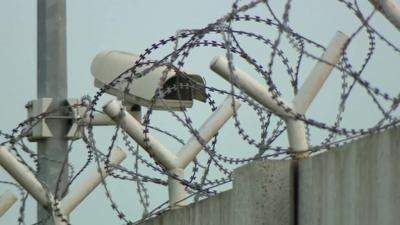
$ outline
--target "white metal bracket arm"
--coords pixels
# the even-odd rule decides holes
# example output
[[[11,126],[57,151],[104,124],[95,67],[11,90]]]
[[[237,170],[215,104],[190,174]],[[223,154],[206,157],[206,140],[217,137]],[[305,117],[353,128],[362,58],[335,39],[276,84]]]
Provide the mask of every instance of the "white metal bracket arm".
[[[8,190],[6,190],[0,197],[0,218],[4,215],[11,206],[16,202],[17,198],[15,195],[15,194]]]
[[[240,102],[233,100],[232,96],[228,96],[218,108],[203,124],[198,131],[198,135],[193,135],[181,149],[177,154],[174,153],[168,149],[150,134],[146,132],[144,127],[131,115],[127,112],[119,101],[114,99],[104,105],[103,110],[109,117],[118,123],[120,123],[122,128],[143,148],[150,154],[171,173],[176,175],[180,179],[184,179],[184,170],[190,162],[194,160],[196,156],[201,150],[204,144],[208,143],[215,135],[240,106]],[[169,186],[170,206],[183,206],[184,202],[180,201],[187,196],[184,187],[179,180],[169,177]]]
[[[55,200],[51,193],[48,193],[42,185],[31,172],[10,153],[5,147],[0,145],[0,164],[31,196],[41,205],[45,208],[50,210],[55,202]],[[96,170],[91,173],[89,177],[74,190],[64,197],[60,204],[60,208],[61,216],[55,216],[55,220],[57,220],[57,224],[62,224],[61,218],[67,218],[71,211],[79,205],[83,200],[86,197],[99,185],[104,178],[108,175],[105,169],[103,162],[100,166],[100,171]],[[118,146],[117,148],[113,149],[111,156],[110,163],[113,166],[120,164],[125,159],[126,155]]]
[[[302,158],[308,155],[304,153],[308,150],[307,138],[304,121],[296,120],[293,116],[298,113],[305,114],[308,108],[333,69],[333,65],[337,64],[340,58],[342,51],[349,38],[343,32],[337,32],[331,41],[326,50],[321,57],[321,61],[318,61],[308,77],[293,100],[291,104],[285,103],[285,101],[274,95],[270,92],[270,88],[262,85],[245,72],[235,67],[232,72],[229,67],[227,59],[221,56],[215,57],[210,64],[210,68],[216,73],[229,82],[233,81],[232,84],[239,88],[266,108],[267,108],[280,117],[285,120],[290,147],[294,153],[298,152],[298,154],[294,154],[294,158]],[[291,113],[287,112],[287,109],[290,109]]]
[[[393,0],[369,0],[371,4],[373,4],[375,8],[381,12],[399,31],[400,29],[400,5]]]

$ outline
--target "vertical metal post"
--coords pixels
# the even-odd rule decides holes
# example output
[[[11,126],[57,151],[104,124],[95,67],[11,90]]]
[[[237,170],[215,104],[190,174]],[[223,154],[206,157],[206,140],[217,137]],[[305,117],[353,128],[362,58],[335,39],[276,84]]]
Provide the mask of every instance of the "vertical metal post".
[[[54,98],[49,110],[55,109],[66,105],[67,91],[66,52],[66,7],[65,0],[38,0],[37,7],[37,30],[38,34],[37,39],[37,97],[41,98],[47,97]],[[64,119],[47,119],[48,126],[52,133],[53,137],[41,140],[38,144],[38,150],[40,167],[38,173],[39,178],[44,182],[48,189],[56,197],[60,199],[60,195],[66,188],[68,180],[68,169],[67,165],[68,159],[68,141],[65,136],[68,130],[68,122]],[[38,220],[45,220],[50,214],[38,203]],[[45,224],[47,225],[54,224],[53,219],[49,218]],[[54,193],[58,185],[59,193]],[[62,116],[62,112],[58,111],[57,114]]]

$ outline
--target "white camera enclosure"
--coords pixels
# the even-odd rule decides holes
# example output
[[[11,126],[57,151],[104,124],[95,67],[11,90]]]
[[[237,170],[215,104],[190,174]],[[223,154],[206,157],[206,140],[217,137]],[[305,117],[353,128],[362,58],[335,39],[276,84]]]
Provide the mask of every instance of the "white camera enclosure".
[[[165,76],[166,66],[162,66],[154,67],[154,63],[138,66],[136,70],[137,74],[142,73],[140,78],[134,78],[127,89],[127,79],[122,79],[114,86],[108,85],[120,75],[134,66],[139,56],[126,52],[111,50],[113,51],[104,51],[96,55],[91,64],[91,72],[95,79],[95,86],[99,88],[105,87],[107,93],[119,97],[124,93],[124,99],[128,104],[145,106],[160,110],[180,110],[192,107],[194,99],[205,102],[204,82],[201,76],[189,74],[179,71],[170,69]],[[169,89],[162,98],[153,99],[157,89],[160,87],[160,82],[162,82],[162,92],[171,87],[176,87]],[[127,73],[127,77],[132,73]]]

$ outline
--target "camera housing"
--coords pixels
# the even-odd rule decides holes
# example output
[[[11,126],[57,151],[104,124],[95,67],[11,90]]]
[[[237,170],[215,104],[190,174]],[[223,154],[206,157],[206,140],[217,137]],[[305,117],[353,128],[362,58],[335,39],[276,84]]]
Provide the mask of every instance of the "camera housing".
[[[157,65],[158,61],[145,61],[136,67],[134,75],[129,71],[140,57],[134,54],[120,51],[111,50],[109,51],[104,51],[96,55],[91,64],[91,72],[95,79],[94,85],[99,88],[105,88],[106,93],[123,98],[128,105],[138,105],[148,107],[157,110],[167,110],[180,111],[193,106],[193,99],[200,101],[205,102],[206,98],[203,78],[198,75],[186,73],[177,69],[173,65],[165,64]],[[112,86],[111,83],[123,73],[125,74],[121,76],[119,82]],[[127,78],[133,78],[129,85]],[[156,97],[155,95],[159,88],[160,94]]]

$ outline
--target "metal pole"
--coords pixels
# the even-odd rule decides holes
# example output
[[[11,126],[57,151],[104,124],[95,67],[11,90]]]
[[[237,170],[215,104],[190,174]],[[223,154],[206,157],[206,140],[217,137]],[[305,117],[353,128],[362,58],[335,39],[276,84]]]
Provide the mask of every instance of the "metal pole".
[[[335,35],[331,40],[325,51],[320,58],[322,60],[317,62],[312,70],[304,82],[296,95],[293,100],[293,107],[296,112],[301,114],[305,114],[307,110],[318,93],[331,73],[334,67],[339,61],[344,47],[348,40],[349,39],[347,35],[340,31],[337,31]]]
[[[0,165],[34,198],[41,206],[45,206],[47,207],[50,203],[51,199],[49,199],[46,190],[42,186],[42,185],[36,178],[29,170],[28,168],[21,163],[4,147],[0,145]]]
[[[89,124],[89,123],[93,126],[104,126],[115,125],[115,122],[109,117],[105,114],[101,113],[95,113],[93,116],[93,118],[91,118],[88,116],[85,117],[83,121],[87,124]]]
[[[326,50],[321,57],[321,61],[318,61],[295,97],[291,104],[287,103],[278,97],[272,95],[267,86],[263,86],[248,74],[238,68],[234,68],[233,72],[230,71],[227,59],[221,56],[215,57],[210,64],[211,69],[227,81],[232,83],[258,102],[285,120],[290,148],[294,151],[294,158],[302,158],[306,157],[308,153],[301,153],[308,150],[306,131],[304,122],[300,120],[295,120],[291,114],[285,111],[284,106],[290,109],[295,113],[304,114],[316,96],[333,69],[333,65],[337,64],[340,58],[343,48],[349,39],[343,32],[337,32],[331,41]]]
[[[0,218],[4,215],[11,206],[16,202],[17,198],[11,191],[7,190],[7,191],[3,193],[0,197]]]
[[[371,4],[373,4],[375,8],[381,12],[399,31],[400,29],[400,5],[393,0],[369,0]]]
[[[172,169],[176,168],[176,155],[169,150],[161,143],[150,134],[145,135],[144,132],[145,128],[131,115],[124,109],[121,103],[118,100],[114,99],[106,103],[103,107],[103,111],[112,119],[117,122],[121,123],[122,128],[141,146],[147,151],[154,156],[155,159],[161,164],[168,169]],[[146,143],[145,139],[148,140]]]
[[[49,97],[54,99],[53,100],[49,110],[56,109],[66,105],[67,91],[66,52],[66,7],[65,0],[38,0],[37,7],[37,30],[38,34],[37,39],[37,98]],[[68,131],[68,124],[66,120],[60,119],[49,119],[46,123],[54,136],[38,142],[38,150],[40,169],[37,176],[44,182],[48,189],[56,198],[61,199],[60,193],[63,193],[67,187],[68,179],[68,140],[65,138]],[[38,203],[38,220],[45,220],[50,214]],[[54,220],[50,218],[45,224],[48,225],[54,224]],[[57,185],[59,192],[55,193]],[[63,115],[60,111],[56,114]]]
[[[74,190],[64,197],[60,204],[61,206],[61,212],[68,216],[95,188],[108,176],[104,163],[101,162],[100,169],[97,168],[89,174],[87,178],[81,183],[80,183],[78,187],[74,188]],[[110,161],[110,166],[116,166],[120,164],[126,157],[126,155],[122,149],[117,147],[112,150]]]
[[[240,88],[248,95],[254,99],[266,108],[270,109],[274,113],[283,119],[284,119],[287,127],[289,144],[293,151],[303,151],[308,149],[308,145],[307,140],[305,126],[303,122],[292,119],[290,113],[286,112],[285,110],[278,102],[294,111],[293,107],[282,99],[276,96],[273,96],[271,92],[269,91],[269,87],[261,85],[260,83],[245,72],[235,67],[232,75],[233,83],[236,87]],[[231,74],[229,68],[227,59],[221,56],[218,56],[211,61],[210,68],[216,73],[229,82],[230,82],[231,78],[230,79]]]
[[[185,189],[185,186],[179,181],[185,179],[184,174],[184,169],[178,168],[174,168],[176,169],[169,170],[170,173],[176,175],[178,179],[171,177],[168,178],[168,183],[169,203],[170,207],[174,209],[177,208],[183,207],[187,204],[186,203],[183,199],[187,198],[187,193]]]
[[[169,171],[170,172],[176,175],[181,179],[184,179],[184,170],[195,158],[200,152],[203,148],[203,144],[208,143],[218,132],[227,121],[231,118],[235,111],[239,109],[240,105],[241,105],[239,101],[234,100],[231,96],[227,96],[223,102],[219,105],[216,111],[211,114],[198,130],[197,137],[193,135],[180,150],[177,154],[177,163],[176,161],[177,168]],[[173,208],[177,208],[182,207],[186,205],[185,201],[182,201],[186,196],[185,186],[178,180],[173,178],[174,177],[169,177],[168,181],[169,185],[169,200],[170,204]],[[199,142],[198,138],[204,142],[202,143]]]
[[[176,155],[151,135],[150,134],[144,135],[144,128],[134,117],[127,112],[119,101],[114,99],[103,105],[103,111],[113,120],[120,123],[123,129],[141,146],[152,155],[161,164],[171,173],[176,175],[178,179],[171,177],[168,178],[169,188],[169,200],[171,208],[178,208],[184,206],[186,202],[182,201],[186,196],[185,186],[181,184],[180,179],[184,179],[184,170],[191,161],[193,161],[196,156],[201,150],[203,146],[198,140],[196,136],[192,136],[188,141]],[[206,144],[210,141],[233,114],[240,106],[240,102],[235,100],[229,95],[218,108],[203,124],[198,131],[198,135]],[[143,140],[148,139],[148,144]]]
[[[223,102],[219,105],[217,109],[202,125],[198,130],[198,136],[205,142],[203,143],[208,143],[217,133],[222,127],[234,114],[234,110],[238,110],[241,105],[239,101],[235,101],[231,96],[227,96]],[[186,143],[177,154],[177,166],[180,168],[186,168],[190,162],[192,162],[198,154],[203,148],[203,146],[194,134]]]
[[[221,56],[217,56],[211,61],[210,65],[210,69],[212,70],[226,80],[226,81],[231,82],[232,77],[232,83],[237,87],[244,91],[248,95],[264,106],[272,111],[276,114],[282,116],[290,115],[284,110],[282,106],[277,103],[280,102],[286,106],[290,106],[284,100],[276,96],[269,92],[267,87],[261,84],[255,79],[251,76],[239,68],[235,67],[233,73],[231,77],[231,72],[228,65],[228,61],[225,57]]]
[[[348,40],[348,36],[341,31],[337,31],[333,38],[331,40],[325,51],[320,58],[322,60],[317,62],[312,70],[302,85],[297,94],[292,101],[294,111],[304,115],[331,73],[334,67],[339,61],[343,50]],[[308,147],[305,125],[303,121],[292,119],[294,118],[287,118],[286,121],[287,131],[289,143],[293,151],[297,152],[306,151]],[[299,159],[308,157],[308,151],[303,153],[295,153],[293,157]]]

